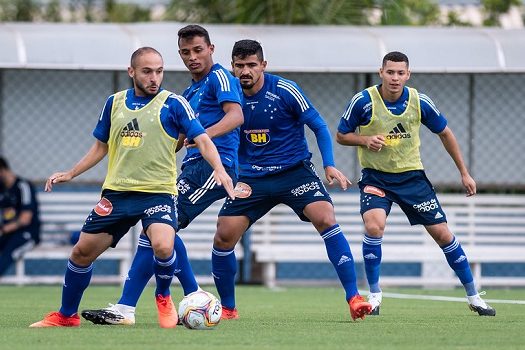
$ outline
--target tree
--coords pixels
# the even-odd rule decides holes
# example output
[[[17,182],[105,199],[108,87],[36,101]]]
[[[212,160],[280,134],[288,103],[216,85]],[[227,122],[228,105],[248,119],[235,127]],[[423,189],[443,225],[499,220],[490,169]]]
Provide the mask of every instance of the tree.
[[[491,26],[495,26],[500,24],[499,17],[503,14],[508,12],[513,5],[517,6],[521,4],[521,0],[482,0],[482,5],[488,17],[484,21],[484,25]]]
[[[264,24],[368,24],[367,16],[365,16],[365,11],[373,6],[374,0],[294,0],[288,1],[266,0],[234,0],[230,1],[210,0],[172,0],[165,15],[165,19],[186,22],[229,23]]]
[[[381,19],[381,25],[424,25],[439,24],[440,10],[439,5],[429,0],[381,0],[377,2],[383,13]]]

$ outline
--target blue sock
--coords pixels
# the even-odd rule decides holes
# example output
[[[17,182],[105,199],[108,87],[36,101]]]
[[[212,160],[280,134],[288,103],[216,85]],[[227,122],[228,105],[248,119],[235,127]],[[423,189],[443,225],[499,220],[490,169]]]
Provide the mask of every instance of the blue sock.
[[[339,225],[335,223],[335,225],[327,229],[320,233],[321,237],[323,238],[328,256],[335,269],[346,294],[346,301],[350,300],[352,297],[358,294],[355,269],[353,258],[348,242],[341,230]]]
[[[174,250],[172,255],[166,259],[162,259],[155,256],[153,266],[156,279],[156,287],[155,296],[159,295],[166,296],[170,295],[170,291],[169,288],[172,281],[175,269],[175,265],[176,255]]]
[[[473,278],[466,254],[464,252],[459,242],[458,242],[454,236],[453,239],[450,243],[445,246],[441,247],[445,255],[447,261],[449,265],[454,271],[460,280],[464,287],[468,296],[478,294],[474,283]]]
[[[145,287],[153,275],[154,274],[153,263],[153,250],[150,242],[146,235],[140,234],[138,246],[130,270],[128,271],[128,275],[125,281],[121,297],[117,304],[122,304],[135,307]]]
[[[231,309],[235,308],[235,277],[237,270],[237,261],[235,255],[234,250],[223,250],[213,247],[212,252],[212,273],[218,293],[220,297],[222,305]]]
[[[382,250],[381,246],[382,242],[382,238],[377,238],[371,237],[365,234],[363,238],[362,251],[366,275],[370,290],[371,293],[377,293],[381,292],[381,288],[379,286],[380,266],[382,257]]]
[[[69,317],[77,313],[80,302],[84,291],[88,286],[92,277],[93,263],[85,267],[77,265],[70,260],[68,260],[62,291],[62,303],[59,311],[64,315]]]
[[[175,265],[176,263],[175,277],[177,277],[184,291],[184,296],[197,290],[198,288],[198,284],[196,280],[189,261],[187,254],[186,248],[181,238],[176,234],[175,242],[176,260]]]

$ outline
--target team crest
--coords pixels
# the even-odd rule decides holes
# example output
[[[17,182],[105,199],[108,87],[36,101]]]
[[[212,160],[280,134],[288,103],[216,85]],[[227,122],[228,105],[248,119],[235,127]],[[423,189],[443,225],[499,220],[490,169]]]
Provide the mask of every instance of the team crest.
[[[109,200],[104,197],[97,203],[97,204],[94,209],[95,213],[96,213],[100,216],[106,216],[110,215],[113,209],[113,205],[112,204]]]
[[[235,197],[238,198],[245,198],[249,197],[252,193],[252,189],[251,188],[248,184],[241,182],[237,182],[237,183],[234,189]]]

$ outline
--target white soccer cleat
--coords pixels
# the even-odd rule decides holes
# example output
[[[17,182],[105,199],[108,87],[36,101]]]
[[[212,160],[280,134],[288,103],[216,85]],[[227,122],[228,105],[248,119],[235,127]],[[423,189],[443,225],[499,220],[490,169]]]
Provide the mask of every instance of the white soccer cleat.
[[[480,316],[495,316],[496,314],[496,310],[486,303],[480,296],[485,294],[485,292],[482,292],[472,296],[467,296],[469,307],[473,312],[477,312]]]
[[[372,310],[369,315],[379,315],[380,306],[382,302],[382,292],[377,292],[379,293],[369,293],[367,299],[368,297],[368,301],[372,306]]]
[[[81,313],[82,317],[91,322],[95,324],[108,325],[135,325],[135,307],[133,307],[121,304],[110,304],[107,308],[91,310],[83,310]]]

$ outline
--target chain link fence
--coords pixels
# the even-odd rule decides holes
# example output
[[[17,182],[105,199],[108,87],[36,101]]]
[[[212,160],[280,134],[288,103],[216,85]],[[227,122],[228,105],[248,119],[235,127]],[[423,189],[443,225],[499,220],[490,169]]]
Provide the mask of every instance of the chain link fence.
[[[7,157],[16,172],[36,182],[42,181],[54,171],[68,169],[82,157],[94,141],[92,133],[106,98],[116,91],[129,87],[131,83],[126,72],[96,71],[0,69],[0,153]],[[459,142],[466,162],[481,189],[516,190],[525,188],[525,171],[523,151],[525,147],[525,101],[522,90],[525,74],[420,74],[412,74],[409,85],[428,95],[446,117]],[[376,73],[283,73],[282,76],[297,82],[326,120],[332,132],[336,164],[354,183],[358,180],[360,171],[354,147],[344,147],[335,143],[335,135],[339,120],[353,94],[380,81]],[[421,131],[422,157],[429,177],[438,189],[459,189],[461,185],[459,175],[452,160],[443,148],[438,137],[423,127]],[[166,72],[163,87],[181,94],[191,80],[187,72]],[[104,163],[82,175],[76,182],[102,182],[107,168]],[[313,133],[307,131],[314,163],[321,170],[322,163]]]

